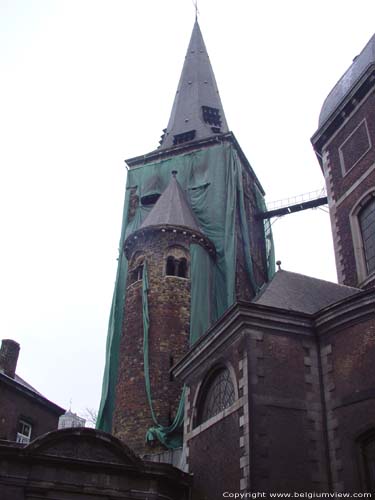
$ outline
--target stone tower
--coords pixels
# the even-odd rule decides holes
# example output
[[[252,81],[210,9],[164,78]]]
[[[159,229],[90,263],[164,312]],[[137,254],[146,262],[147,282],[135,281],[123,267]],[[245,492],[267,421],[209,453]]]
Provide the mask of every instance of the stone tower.
[[[375,34],[334,87],[324,102],[319,119],[319,128],[312,138],[312,143],[324,173],[330,210],[337,271],[339,283],[362,288],[369,288],[375,286],[375,111]]]
[[[149,444],[158,439],[167,446],[179,441],[181,413],[179,406],[182,395],[182,386],[171,379],[169,372],[175,361],[181,358],[189,348],[191,285],[189,277],[191,273],[191,248],[198,244],[206,259],[214,258],[215,252],[214,245],[201,231],[176,177],[177,172],[173,171],[171,181],[138,230],[130,234],[125,241],[125,255],[128,261],[127,290],[125,304],[127,318],[124,324],[120,347],[119,373],[116,389],[116,400],[112,432],[137,451],[145,451],[145,429],[150,429],[148,436]],[[207,308],[210,301],[206,296]]]
[[[107,337],[107,354],[98,424],[99,428],[113,433],[125,441],[139,454],[180,446],[183,418],[183,388],[170,377],[170,369],[209,328],[221,316],[237,301],[252,299],[274,272],[272,237],[268,221],[264,221],[256,215],[264,209],[264,192],[261,185],[234,136],[229,130],[213,72],[198,23],[195,22],[168,125],[163,132],[159,148],[145,155],[127,160],[128,171],[118,270]]]

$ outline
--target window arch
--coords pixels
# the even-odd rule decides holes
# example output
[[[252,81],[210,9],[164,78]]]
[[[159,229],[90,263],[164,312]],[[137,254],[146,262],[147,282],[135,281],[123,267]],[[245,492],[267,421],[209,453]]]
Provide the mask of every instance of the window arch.
[[[174,276],[182,278],[188,278],[188,274],[189,268],[188,264],[189,262],[189,255],[188,251],[184,248],[180,246],[174,246],[167,249],[165,265],[165,276]]]
[[[199,402],[197,420],[197,425],[201,424],[218,414],[225,409],[229,407],[234,403],[236,398],[235,389],[229,369],[225,367],[217,368],[204,385],[202,395]]]
[[[366,193],[357,203],[353,208],[350,215],[350,220],[355,258],[358,281],[358,284],[363,283],[367,278],[375,276],[375,191],[372,189]]]

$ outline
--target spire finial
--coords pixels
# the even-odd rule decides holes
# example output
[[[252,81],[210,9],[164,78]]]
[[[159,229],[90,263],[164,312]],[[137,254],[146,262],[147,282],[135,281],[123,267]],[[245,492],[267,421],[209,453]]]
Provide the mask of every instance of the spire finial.
[[[198,12],[199,14],[198,7],[198,0],[192,0],[195,10],[195,21],[197,21],[198,17]]]

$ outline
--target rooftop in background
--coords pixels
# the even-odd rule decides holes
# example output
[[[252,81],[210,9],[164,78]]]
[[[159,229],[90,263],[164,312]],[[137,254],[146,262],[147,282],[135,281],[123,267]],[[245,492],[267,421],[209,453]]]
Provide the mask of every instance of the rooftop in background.
[[[17,364],[20,347],[18,343],[11,339],[3,339],[0,348],[0,383],[1,383],[29,399],[32,398],[40,404],[47,406],[53,411],[59,414],[63,413],[65,410],[49,400],[16,373]]]
[[[375,36],[374,34],[367,44],[358,56],[354,58],[352,65],[348,69],[333,88],[325,100],[322,107],[319,118],[319,127],[321,127],[328,119],[342,101],[355,86],[371,65],[375,64]]]
[[[218,90],[215,78],[198,22],[195,22],[190,41],[168,124],[160,141],[160,149],[166,149],[183,143],[215,136],[229,131]]]
[[[341,300],[360,292],[359,289],[337,284],[304,275],[282,270],[279,270],[254,301],[255,303],[268,306],[310,314],[313,314],[326,307]]]

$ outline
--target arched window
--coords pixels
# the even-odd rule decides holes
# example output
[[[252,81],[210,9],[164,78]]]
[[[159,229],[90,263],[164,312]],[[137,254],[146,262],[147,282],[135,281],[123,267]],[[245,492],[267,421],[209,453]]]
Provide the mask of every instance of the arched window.
[[[166,257],[165,272],[166,276],[174,276],[182,278],[188,278],[188,263],[189,253],[184,247],[180,246],[174,246],[167,249]]]
[[[361,231],[363,245],[363,249],[366,266],[368,275],[375,271],[375,198],[373,197],[363,206],[358,214],[358,218]]]
[[[350,222],[353,241],[354,254],[355,258],[358,283],[359,287],[364,283],[368,283],[375,279],[375,190],[372,188],[359,200],[353,208],[350,214]]]
[[[197,423],[198,425],[202,423],[216,415],[233,404],[235,400],[235,390],[229,370],[223,367],[215,371],[203,388],[202,398],[199,405]]]
[[[375,493],[375,430],[372,430],[363,435],[359,440],[361,456],[361,460],[363,468],[362,473],[367,493],[368,492]]]

